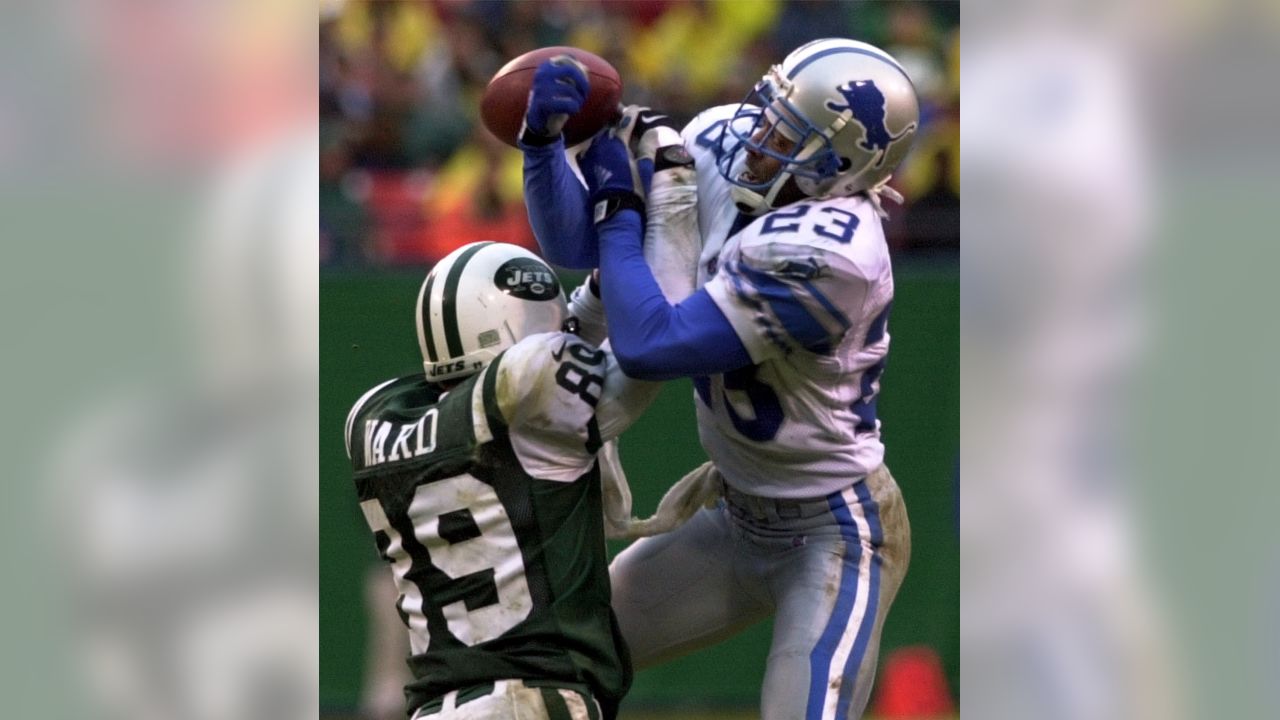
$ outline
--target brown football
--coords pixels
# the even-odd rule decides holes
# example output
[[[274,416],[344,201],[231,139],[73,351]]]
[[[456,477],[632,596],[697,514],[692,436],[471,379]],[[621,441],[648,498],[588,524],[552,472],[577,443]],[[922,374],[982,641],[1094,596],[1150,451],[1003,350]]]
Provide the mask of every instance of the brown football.
[[[566,145],[571,146],[589,138],[618,117],[618,107],[622,93],[621,78],[613,66],[597,55],[574,47],[553,46],[533,50],[510,61],[500,69],[488,83],[481,99],[480,114],[485,127],[498,138],[509,145],[517,146],[517,138],[523,123],[529,93],[535,71],[543,61],[564,54],[570,55],[588,68],[589,92],[582,109],[568,120],[563,131]]]

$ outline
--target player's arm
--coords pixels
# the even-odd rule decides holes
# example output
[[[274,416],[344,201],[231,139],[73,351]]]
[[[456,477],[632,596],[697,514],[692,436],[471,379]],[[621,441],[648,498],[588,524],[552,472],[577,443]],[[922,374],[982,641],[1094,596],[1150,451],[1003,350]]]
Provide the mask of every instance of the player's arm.
[[[552,263],[569,268],[594,268],[598,265],[596,236],[587,211],[587,191],[570,169],[561,132],[566,118],[580,110],[589,90],[587,75],[575,64],[546,60],[535,72],[524,121],[518,144],[523,153],[523,176],[524,198],[531,226],[545,257]]]
[[[609,344],[605,344],[596,350],[601,356],[595,366],[604,379],[603,390],[595,407],[595,414],[601,440],[606,442],[618,437],[638,419],[656,398],[661,388],[660,383],[634,379],[624,372]]]
[[[363,688],[360,703],[362,715],[370,720],[398,720],[406,715],[404,688],[413,679],[405,660],[411,653],[408,633],[398,614],[396,605],[398,594],[393,574],[380,563],[365,574],[365,602],[368,614],[367,649]]]
[[[597,343],[581,334],[551,333],[532,341],[518,343],[504,354],[498,377],[499,406],[505,418],[513,424],[539,428],[547,433],[580,434],[593,416],[601,443],[617,437],[640,417],[658,395],[660,384],[626,376],[606,339]],[[574,296],[593,292],[585,281]],[[595,445],[590,432],[583,437],[585,446]],[[603,306],[597,298],[593,304],[603,311]]]
[[[597,270],[592,272],[571,294],[568,303],[570,315],[577,320],[576,334],[589,344],[598,347],[607,340],[607,318],[601,296]]]
[[[528,337],[505,352],[485,372],[491,373],[497,409],[513,434],[522,437],[515,450],[526,470],[538,478],[569,481],[579,476],[593,461],[602,444],[619,435],[642,414],[658,393],[661,385],[627,378],[606,346],[599,349],[568,333],[550,333]]]
[[[602,300],[610,319],[609,333],[615,355],[625,373],[637,379],[655,380],[728,371],[748,364],[752,361],[730,325],[704,291],[695,292],[674,306],[670,304],[644,257],[641,212],[645,209],[632,181],[631,160],[624,142],[607,134],[597,137],[582,159],[585,176],[598,184],[590,188],[597,233],[600,239]],[[662,237],[649,237],[650,242],[664,242]]]
[[[636,137],[639,157],[633,183],[639,181],[646,189],[644,257],[665,297],[675,303],[694,292],[698,259],[701,249],[697,211],[697,174],[690,157],[684,150],[680,135],[670,125],[667,117],[644,107],[631,106],[624,109],[626,132],[618,135],[625,140]],[[570,313],[579,320],[578,334],[593,345],[599,346],[607,338],[607,325],[597,269],[570,295]],[[593,160],[589,157],[583,159],[588,167],[593,167]]]
[[[597,425],[599,441],[604,442],[618,436],[644,412],[660,390],[661,384],[632,379],[623,372],[608,345],[597,347],[569,334],[557,333],[541,337],[538,343],[523,343],[506,352],[497,377],[499,405],[504,415],[512,425],[535,425],[546,431],[583,437],[585,446],[595,444],[591,433],[584,430],[593,418]]]
[[[632,239],[622,234],[601,234],[603,304],[610,313],[610,338],[624,368],[633,377],[649,379],[720,373],[772,359],[800,349],[821,354],[833,351],[852,324],[842,308],[858,308],[865,302],[868,283],[840,258],[810,247],[790,245],[745,250],[739,262],[723,265],[715,278],[688,299],[674,306],[663,301],[642,262],[636,261],[639,251]]]
[[[623,368],[632,377],[651,380],[720,373],[768,360],[800,348],[819,353],[831,351],[851,325],[840,307],[860,307],[864,301],[867,284],[847,260],[806,244],[768,243],[744,247],[740,262],[723,266],[717,278],[675,306],[665,300],[645,262],[635,229],[622,227],[620,222],[600,224],[602,292],[605,309],[610,315],[610,339]]]
[[[628,107],[630,137],[639,137],[636,147],[636,174],[645,191],[646,215],[643,255],[666,299],[673,303],[682,301],[694,292],[702,243],[699,227],[697,175],[693,157],[687,152],[680,136],[666,117],[649,108]]]
[[[649,229],[644,239],[640,212],[644,210],[631,168],[631,158],[623,141],[611,135],[598,136],[582,157],[584,175],[588,178],[602,256],[601,279],[603,305],[610,316],[610,339],[623,370],[634,378],[654,380],[727,371],[750,364],[750,358],[730,325],[703,291],[690,294],[695,257],[672,263],[683,268],[687,275],[664,293],[645,256],[645,245],[679,256],[683,246],[698,248],[696,205],[696,176],[691,160],[678,144],[679,154],[669,156],[660,152],[654,165],[655,201],[664,189],[661,180],[671,180],[664,190],[680,200],[671,203],[671,213],[660,213],[649,207]],[[667,297],[684,298],[673,307]],[[606,253],[612,263],[607,267],[603,264]]]
[[[647,380],[658,380],[726,372],[752,364],[752,358],[729,322],[704,288],[673,306],[668,302],[644,259],[640,239],[639,214],[631,211],[622,211],[617,218],[600,226],[602,301],[610,317],[609,333],[612,347],[622,369],[631,377]]]

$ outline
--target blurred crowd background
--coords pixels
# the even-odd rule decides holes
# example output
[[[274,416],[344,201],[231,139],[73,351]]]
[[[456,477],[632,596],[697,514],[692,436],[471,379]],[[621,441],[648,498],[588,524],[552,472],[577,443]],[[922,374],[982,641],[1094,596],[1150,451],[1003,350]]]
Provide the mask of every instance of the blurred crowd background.
[[[339,29],[353,22],[326,0],[320,51],[314,0],[18,0],[0,22],[7,72],[0,75],[0,213],[5,219],[4,306],[7,487],[0,531],[6,592],[2,678],[7,716],[203,720],[317,717],[319,592],[316,462],[319,425],[316,338],[321,315],[316,237],[334,263],[336,213],[317,204],[316,88],[335,88]],[[1274,334],[1276,145],[1280,2],[967,0],[964,21],[966,241],[962,254],[962,711],[983,720],[1280,717],[1275,627],[1280,594],[1275,525],[1280,346]],[[353,163],[342,116],[325,108],[324,193],[335,194]],[[886,44],[883,19],[897,4],[829,5],[826,17],[855,18],[868,39]],[[712,35],[704,24],[693,41],[653,34],[683,52],[702,51]],[[774,58],[769,56],[725,91],[735,101]],[[935,31],[953,24],[933,2],[925,7]],[[954,77],[950,40],[934,54]],[[1160,665],[1186,666],[1162,683]],[[933,388],[927,377],[895,386]]]
[[[487,82],[505,62],[539,46],[568,45],[595,52],[617,68],[624,82],[624,102],[654,106],[682,124],[707,107],[738,102],[771,65],[808,40],[837,35],[859,38],[885,48],[907,67],[921,98],[922,128],[912,153],[892,183],[907,197],[907,206],[895,210],[887,231],[895,251],[958,255],[959,239],[959,3],[867,0],[627,0],[391,0],[329,4],[321,14],[319,57],[321,263],[332,267],[429,263],[461,244],[485,237],[536,248],[521,199],[521,153],[497,141],[478,120],[478,101]]]

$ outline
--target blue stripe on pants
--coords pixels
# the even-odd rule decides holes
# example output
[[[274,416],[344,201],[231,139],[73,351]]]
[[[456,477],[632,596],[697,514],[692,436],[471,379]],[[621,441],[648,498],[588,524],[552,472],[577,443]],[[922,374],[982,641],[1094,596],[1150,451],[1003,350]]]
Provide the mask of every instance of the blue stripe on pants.
[[[873,549],[869,573],[870,573],[868,601],[852,650],[847,660],[844,670],[845,681],[842,685],[836,715],[837,720],[847,720],[852,701],[852,694],[856,685],[856,676],[864,659],[869,644],[878,610],[879,589],[882,559],[881,555]],[[882,530],[878,515],[878,507],[870,495],[865,482],[858,482],[854,488],[868,525],[873,547],[879,547],[883,541]]]
[[[839,525],[846,545],[846,554],[842,561],[840,586],[836,602],[827,625],[810,656],[810,687],[806,715],[807,720],[820,720],[824,709],[830,668],[834,653],[848,625],[856,599],[858,582],[857,568],[860,562],[862,548],[857,529],[849,509],[841,493],[837,492],[828,496],[829,506]],[[854,573],[845,572],[850,562],[850,555],[853,559]]]

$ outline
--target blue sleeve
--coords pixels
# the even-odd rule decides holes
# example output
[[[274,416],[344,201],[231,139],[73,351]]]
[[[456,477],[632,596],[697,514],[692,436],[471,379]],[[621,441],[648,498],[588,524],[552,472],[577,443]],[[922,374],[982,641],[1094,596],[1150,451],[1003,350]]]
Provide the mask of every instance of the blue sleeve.
[[[523,178],[524,198],[531,226],[545,258],[552,263],[565,268],[586,269],[598,267],[597,237],[588,212],[587,191],[573,174],[565,157],[563,139],[545,146],[520,145],[523,152]]]
[[[607,315],[612,349],[623,371],[630,377],[646,380],[659,380],[722,373],[753,364],[746,349],[729,322],[705,290],[699,290],[675,306],[668,303],[643,257],[641,220],[637,212],[625,209],[600,226],[601,292]]]

